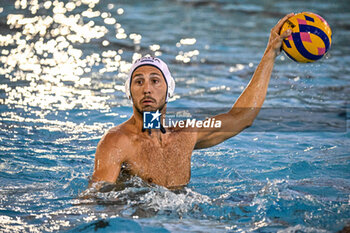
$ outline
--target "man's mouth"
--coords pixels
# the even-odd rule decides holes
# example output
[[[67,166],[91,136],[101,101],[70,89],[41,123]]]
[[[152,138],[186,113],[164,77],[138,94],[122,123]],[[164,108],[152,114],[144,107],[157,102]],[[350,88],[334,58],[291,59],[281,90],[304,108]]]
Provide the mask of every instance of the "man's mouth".
[[[151,104],[155,102],[153,99],[149,98],[146,98],[142,100],[141,103],[147,105],[147,104]]]

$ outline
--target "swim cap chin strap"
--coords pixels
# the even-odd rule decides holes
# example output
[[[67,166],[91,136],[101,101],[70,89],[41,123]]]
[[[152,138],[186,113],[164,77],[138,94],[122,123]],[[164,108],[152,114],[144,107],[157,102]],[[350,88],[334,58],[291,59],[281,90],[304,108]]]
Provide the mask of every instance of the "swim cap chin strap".
[[[128,78],[125,83],[125,92],[129,100],[130,98],[131,100],[131,92],[130,88],[133,74],[136,69],[142,66],[148,65],[153,66],[159,70],[160,70],[164,77],[167,85],[166,102],[167,103],[169,98],[172,97],[175,89],[175,82],[165,62],[158,58],[150,57],[143,57],[137,60],[136,60],[134,64],[133,64],[129,73]]]

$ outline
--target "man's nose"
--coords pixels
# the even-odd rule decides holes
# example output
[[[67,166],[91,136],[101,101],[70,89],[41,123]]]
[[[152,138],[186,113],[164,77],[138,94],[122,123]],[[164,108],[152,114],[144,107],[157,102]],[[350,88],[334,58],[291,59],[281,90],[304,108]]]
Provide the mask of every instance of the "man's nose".
[[[151,92],[151,86],[149,81],[147,79],[144,84],[144,89],[143,90],[144,94],[150,94]]]

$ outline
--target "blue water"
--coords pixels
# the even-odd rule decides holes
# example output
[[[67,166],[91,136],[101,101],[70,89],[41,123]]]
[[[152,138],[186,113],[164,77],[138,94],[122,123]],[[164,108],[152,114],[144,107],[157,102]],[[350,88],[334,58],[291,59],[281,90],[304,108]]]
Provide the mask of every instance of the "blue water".
[[[96,231],[115,232],[119,231],[138,232],[336,232],[350,224],[350,166],[348,112],[350,85],[350,48],[347,43],[350,33],[350,5],[348,1],[234,1],[157,0],[153,1],[65,1],[1,1],[0,10],[0,201],[0,232],[91,232]],[[191,182],[182,190],[174,192],[159,186],[150,186],[135,176],[125,183],[125,187],[117,191],[96,194],[94,198],[83,199],[78,196],[86,189],[93,170],[95,149],[100,138],[110,127],[122,123],[132,115],[131,103],[126,99],[123,89],[126,73],[133,59],[146,54],[159,56],[168,63],[176,82],[175,96],[168,107],[187,109],[197,107],[212,109],[230,107],[249,81],[264,51],[271,27],[288,12],[312,11],[323,16],[333,29],[333,45],[325,58],[313,64],[295,64],[283,54],[277,58],[264,107],[274,109],[274,118],[264,118],[263,112],[252,128],[214,147],[193,152]],[[278,110],[311,109],[333,109],[341,111],[328,119],[299,117],[289,125],[282,120],[292,116],[278,117]]]

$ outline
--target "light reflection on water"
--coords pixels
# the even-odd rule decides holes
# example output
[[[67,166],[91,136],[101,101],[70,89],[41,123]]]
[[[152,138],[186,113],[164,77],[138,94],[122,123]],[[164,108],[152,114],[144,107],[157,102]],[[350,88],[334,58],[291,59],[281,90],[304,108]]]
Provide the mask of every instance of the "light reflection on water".
[[[48,109],[52,108],[62,110],[77,108],[90,109],[105,109],[109,107],[105,103],[109,96],[97,96],[91,89],[91,71],[98,69],[99,74],[118,71],[117,78],[123,78],[130,66],[130,62],[123,61],[121,57],[123,50],[114,51],[110,50],[99,53],[93,52],[89,54],[84,53],[79,47],[89,44],[91,40],[103,38],[109,30],[104,26],[95,25],[94,21],[83,22],[90,18],[103,17],[106,24],[112,24],[116,26],[115,36],[119,39],[126,39],[126,35],[120,24],[116,24],[114,18],[108,18],[111,14],[104,12],[101,15],[99,11],[91,12],[99,1],[78,1],[65,3],[57,1],[47,1],[43,4],[33,1],[15,1],[15,9],[29,9],[34,16],[30,17],[20,14],[7,14],[7,24],[15,33],[0,36],[0,45],[9,49],[3,49],[1,59],[2,65],[0,73],[13,83],[24,83],[20,85],[13,86],[6,83],[1,85],[6,94],[6,98],[1,99],[1,103],[7,105],[15,104],[22,106],[40,107],[42,109]],[[110,83],[105,85],[100,84],[97,88],[102,90],[121,89],[118,85]],[[72,11],[78,6],[88,9],[77,14]],[[135,39],[132,33],[130,37],[136,43],[141,38]],[[123,10],[119,8],[117,14],[122,14]],[[100,47],[106,44],[105,39]],[[42,14],[35,15],[38,11]],[[101,69],[96,68],[102,65]]]
[[[203,1],[101,2],[97,0],[51,1],[35,1],[17,0],[0,7],[1,30],[0,41],[1,50],[0,55],[0,154],[0,225],[2,231],[43,231],[72,230],[92,231],[104,226],[107,231],[121,226],[135,232],[145,229],[151,231],[276,231],[280,230],[321,232],[339,230],[349,222],[349,195],[350,187],[348,141],[349,133],[308,133],[300,134],[272,132],[267,134],[254,132],[245,133],[214,148],[193,152],[192,177],[190,185],[178,193],[160,187],[147,185],[137,178],[129,180],[123,190],[101,193],[93,199],[79,199],[79,194],[85,190],[92,171],[94,154],[97,143],[107,129],[124,121],[132,114],[129,102],[124,95],[124,80],[133,60],[147,54],[161,56],[168,62],[177,82],[176,94],[171,100],[176,107],[230,106],[240,93],[251,76],[263,52],[270,27],[288,11],[302,11],[306,6],[325,16],[334,27],[334,45],[326,58],[318,63],[307,66],[302,66],[291,62],[282,55],[277,61],[267,100],[267,106],[327,107],[348,101],[349,86],[348,63],[350,50],[347,45],[349,14],[349,4],[345,1],[331,4],[327,2],[299,2],[273,1],[268,3],[217,1]]]

